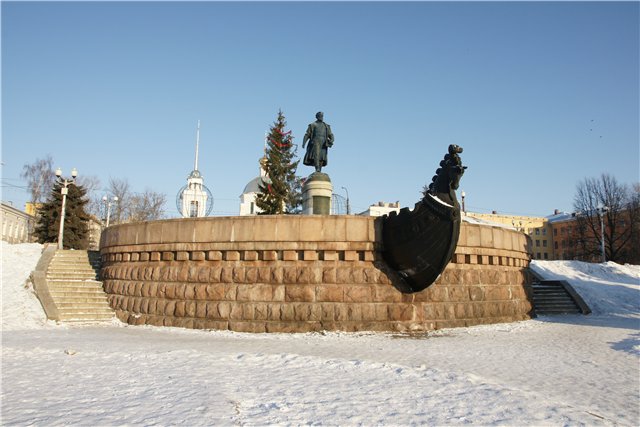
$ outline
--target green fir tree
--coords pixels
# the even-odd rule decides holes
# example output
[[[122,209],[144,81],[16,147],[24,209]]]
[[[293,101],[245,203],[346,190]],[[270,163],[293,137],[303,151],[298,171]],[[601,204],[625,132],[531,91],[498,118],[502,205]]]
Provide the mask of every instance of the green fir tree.
[[[85,210],[88,200],[86,197],[86,190],[81,186],[72,184],[68,186],[68,193],[66,199],[63,243],[65,249],[87,249],[89,245],[89,237],[88,226],[89,216]],[[56,181],[50,194],[49,199],[38,208],[37,216],[38,218],[34,233],[37,238],[39,243],[53,243],[58,241],[58,237],[60,224],[60,216],[62,204],[61,184],[60,181]]]
[[[300,191],[300,179],[296,176],[296,172],[299,160],[293,161],[296,154],[296,147],[293,143],[293,137],[290,131],[285,131],[286,123],[285,116],[279,110],[277,119],[274,123],[267,138],[267,146],[263,165],[266,175],[259,187],[259,192],[256,198],[256,206],[262,210],[261,214],[268,214],[299,213],[301,209],[302,199]]]

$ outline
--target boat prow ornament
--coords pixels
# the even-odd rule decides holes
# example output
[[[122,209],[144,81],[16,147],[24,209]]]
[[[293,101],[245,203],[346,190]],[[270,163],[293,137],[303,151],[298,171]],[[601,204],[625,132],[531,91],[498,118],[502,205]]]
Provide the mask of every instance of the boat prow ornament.
[[[383,218],[382,236],[383,240],[383,256],[388,265],[396,271],[404,283],[401,290],[408,293],[422,291],[433,283],[439,276],[452,258],[458,242],[461,221],[460,208],[455,192],[466,167],[462,165],[459,155],[464,149],[456,145],[450,146],[422,200],[415,204],[414,209],[404,208],[398,213],[394,212]]]

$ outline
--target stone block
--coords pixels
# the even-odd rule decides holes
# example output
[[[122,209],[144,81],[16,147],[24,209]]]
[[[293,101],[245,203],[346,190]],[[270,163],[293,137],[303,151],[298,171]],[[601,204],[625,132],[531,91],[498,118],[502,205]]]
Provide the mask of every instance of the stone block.
[[[283,283],[288,284],[296,284],[298,279],[297,272],[297,268],[294,266],[290,266],[288,267],[284,267],[283,276]]]
[[[336,283],[341,284],[347,284],[351,282],[351,268],[349,267],[338,267],[336,270]]]
[[[315,285],[285,285],[285,301],[290,302],[311,302],[315,301]]]
[[[192,251],[190,254],[190,259],[193,261],[204,261],[206,258],[206,253],[203,251]]]
[[[294,313],[294,320],[299,322],[304,321],[309,321],[311,316],[311,305],[309,304],[297,303],[293,303],[292,305]]]
[[[390,285],[375,285],[371,287],[372,293],[372,302],[397,302],[401,301],[402,297],[402,293]]]
[[[470,247],[480,247],[481,245],[480,230],[480,226],[474,225],[468,225],[466,228],[467,231],[466,236],[466,242],[465,246]]]
[[[220,251],[208,251],[207,254],[207,260],[212,261],[220,261],[223,259],[222,252]]]
[[[253,333],[266,333],[266,322],[246,321],[229,321],[229,330],[236,332]]]
[[[173,261],[175,258],[175,253],[171,251],[163,251],[162,254],[161,259],[164,261]]]
[[[236,301],[237,299],[237,290],[238,286],[237,284],[227,283],[228,284],[224,284],[224,300],[229,301]]]
[[[350,286],[344,286],[344,302],[356,302],[360,303],[373,301],[372,293],[372,289],[370,286],[362,285],[354,285]]]
[[[259,259],[259,255],[257,251],[251,250],[246,250],[245,252],[244,250],[243,257],[244,261],[258,261]]]
[[[344,260],[347,261],[358,261],[359,259],[358,252],[354,250],[348,250],[344,251]]]
[[[335,305],[333,304],[320,304],[320,310],[321,308],[320,314],[322,322],[323,321],[333,321],[335,316]]]
[[[350,282],[354,284],[360,284],[365,283],[364,268],[360,267],[353,267],[351,270],[350,278]]]
[[[469,269],[464,271],[463,275],[462,284],[467,285],[476,285],[481,284],[479,270],[475,269]]]
[[[167,316],[173,316],[175,312],[176,302],[177,301],[170,300],[166,301],[165,300],[164,313]]]
[[[298,255],[297,251],[291,250],[286,250],[284,251],[283,252],[283,260],[286,261],[297,261],[298,259]]]
[[[151,252],[150,257],[150,261],[160,261],[162,256],[160,252]]]
[[[243,267],[238,266],[233,268],[233,283],[245,283],[246,275],[246,269]]]
[[[347,305],[345,304],[336,304],[334,307],[334,320],[340,322],[340,321],[344,322],[349,320],[349,310]]]
[[[449,301],[456,302],[463,302],[469,300],[469,293],[467,287],[463,286],[448,286]]]
[[[322,275],[322,283],[325,284],[335,284],[337,281],[336,272],[336,268],[323,268]]]
[[[247,267],[245,271],[245,282],[247,283],[254,284],[258,282],[258,268],[256,267]]]
[[[271,270],[271,283],[276,284],[282,284],[284,280],[284,271],[283,267],[273,267]]]
[[[189,283],[184,285],[184,299],[188,300],[192,300],[196,298],[195,285],[196,284],[194,284]]]
[[[176,301],[175,305],[175,309],[174,316],[179,317],[185,317],[186,313],[186,302],[184,301]]]
[[[268,307],[269,307],[267,303],[256,303],[254,306],[254,320],[268,320],[268,316],[269,312]]]
[[[272,300],[273,294],[273,289],[271,285],[267,284],[252,284],[248,285],[238,285],[237,292],[237,301],[258,301],[267,302]]]
[[[185,313],[186,317],[196,317],[196,313],[197,305],[195,301],[191,300],[192,301],[186,301],[185,306]]]
[[[175,259],[178,261],[188,261],[189,259],[189,252],[185,251],[177,251],[175,255]],[[169,261],[173,259],[165,259]],[[164,258],[164,254],[166,253],[163,253],[163,260]]]
[[[344,302],[344,285],[327,284],[323,284],[316,286],[316,300],[320,302]]]
[[[233,267],[229,266],[222,267],[220,282],[224,283],[232,283],[233,281]]]
[[[209,281],[210,275],[210,267],[206,266],[202,266],[197,268],[197,282],[203,283],[207,283]]]
[[[217,304],[217,315],[219,319],[227,320],[230,319],[233,304],[234,306],[235,304],[234,303],[226,302],[221,302]]]
[[[222,268],[219,266],[214,266],[209,269],[210,270],[209,279],[209,283],[219,283],[221,282],[221,278]]]
[[[290,304],[282,304],[280,307],[280,320],[285,321],[290,321],[294,320],[294,310],[292,305]]]
[[[140,253],[136,252],[132,252],[134,253],[131,253],[131,258],[129,259],[133,262],[136,262],[140,260]]]
[[[241,304],[233,304],[232,303],[231,308],[229,315],[229,320],[242,320],[243,318],[244,310]]]
[[[272,302],[273,301],[277,301],[281,302],[285,301],[285,285],[271,285],[273,290]]]
[[[316,261],[320,258],[319,257],[318,251],[314,250],[307,250],[303,251],[303,260],[306,261]]]
[[[338,261],[338,255],[337,251],[333,250],[326,250],[322,252],[322,257],[324,261]]]
[[[264,261],[277,261],[278,259],[278,251],[272,250],[266,250],[262,252],[262,256]]]
[[[379,275],[380,277],[380,272],[378,269],[374,268],[365,268],[363,269],[364,277],[364,282],[370,284],[374,284],[378,283]]]
[[[241,257],[240,256],[240,252],[238,251],[229,250],[224,252],[224,259],[227,261],[239,261]]]
[[[296,280],[292,283],[303,284],[307,284],[311,283],[312,275],[312,268],[308,267],[298,267],[296,271],[297,271],[297,275]]]
[[[224,299],[225,295],[225,286],[222,284],[209,284],[205,285],[206,291],[206,299],[212,301],[220,301]]]
[[[376,314],[375,305],[377,304],[370,303],[360,304],[361,312],[361,320],[367,322],[369,322],[377,320],[376,318]]]

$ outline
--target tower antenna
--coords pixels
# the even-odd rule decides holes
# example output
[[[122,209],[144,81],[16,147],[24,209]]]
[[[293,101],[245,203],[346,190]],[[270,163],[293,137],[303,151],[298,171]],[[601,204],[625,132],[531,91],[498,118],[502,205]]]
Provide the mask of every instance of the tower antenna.
[[[194,170],[198,171],[198,152],[199,148],[200,128],[200,121],[199,119],[197,123],[196,142],[195,159],[194,166]]]

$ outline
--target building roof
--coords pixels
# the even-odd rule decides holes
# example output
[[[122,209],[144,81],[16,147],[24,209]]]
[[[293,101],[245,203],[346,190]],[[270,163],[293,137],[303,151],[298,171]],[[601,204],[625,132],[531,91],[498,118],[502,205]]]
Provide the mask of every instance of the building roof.
[[[259,188],[259,184],[261,184],[263,180],[263,178],[265,182],[269,182],[268,178],[264,178],[259,176],[249,181],[249,182],[245,187],[242,193],[243,194],[253,193],[257,193],[260,191]]]

